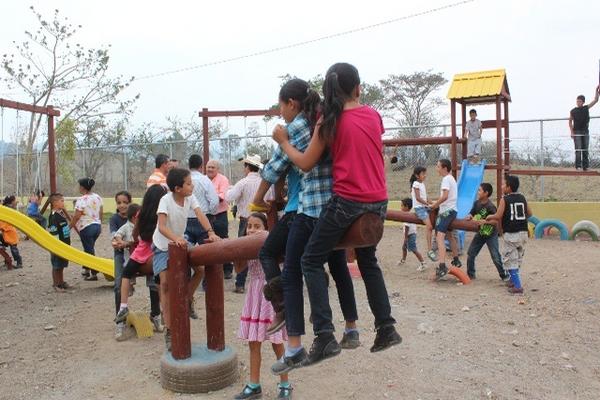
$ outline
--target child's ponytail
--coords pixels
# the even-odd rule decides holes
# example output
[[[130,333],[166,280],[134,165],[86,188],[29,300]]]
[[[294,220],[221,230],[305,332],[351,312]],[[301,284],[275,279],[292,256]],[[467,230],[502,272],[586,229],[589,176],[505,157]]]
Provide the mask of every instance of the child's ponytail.
[[[297,102],[301,112],[302,112],[308,121],[310,126],[311,132],[316,124],[318,113],[320,112],[321,100],[320,95],[315,90],[311,89],[307,82],[298,78],[293,78],[286,82],[281,88],[279,94],[279,100],[286,102],[293,100]]]
[[[302,107],[304,113],[308,121],[311,131],[311,135],[317,122],[318,116],[321,111],[321,98],[318,92],[312,89],[308,88],[307,91],[307,95],[303,102]]]
[[[320,128],[319,133],[321,140],[329,144],[332,142],[335,135],[337,122],[344,109],[344,105],[348,100],[352,99],[353,91],[360,83],[360,78],[357,69],[352,65],[345,63],[337,63],[330,67],[326,75],[323,85],[323,92],[324,96],[323,107],[323,121]]]

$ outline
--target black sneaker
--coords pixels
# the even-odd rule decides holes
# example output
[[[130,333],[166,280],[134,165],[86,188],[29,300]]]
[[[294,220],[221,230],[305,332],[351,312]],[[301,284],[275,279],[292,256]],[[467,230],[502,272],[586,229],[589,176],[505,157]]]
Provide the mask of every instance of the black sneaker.
[[[304,365],[306,366],[315,364],[320,362],[326,359],[334,357],[340,354],[341,348],[335,337],[332,333],[327,333],[316,336],[314,340]]]
[[[459,258],[457,257],[452,260],[451,265],[455,267],[460,268],[462,267],[462,264]]]
[[[473,280],[476,279],[476,274],[474,273],[468,273],[468,277]]]
[[[288,384],[287,386],[283,386],[280,384],[278,384],[278,394],[277,399],[281,399],[288,400],[292,399],[292,392],[293,388]]]
[[[340,340],[340,345],[342,349],[355,349],[359,347],[361,343],[360,344],[359,336],[359,332],[355,330],[349,332],[345,332],[341,341]]]
[[[371,352],[375,352],[382,351],[390,347],[401,343],[402,339],[395,329],[391,324],[390,326],[385,326],[378,329],[374,343],[370,350]]]
[[[256,387],[257,388],[252,388],[248,385],[246,385],[241,392],[234,397],[234,400],[262,399],[262,390],[260,386]]]
[[[275,375],[279,375],[287,373],[293,369],[302,367],[307,359],[307,354],[304,348],[303,348],[293,356],[289,357],[284,356],[272,365],[271,372]]]
[[[232,279],[233,274],[231,273],[233,272],[225,272],[224,275],[224,279],[228,280]]]
[[[436,280],[438,280],[445,276],[448,272],[448,270],[445,264],[443,263],[441,264],[439,264],[436,270],[436,277],[435,275]]]
[[[119,310],[114,320],[117,323],[125,322],[127,318],[129,311],[127,307],[124,308]]]
[[[15,269],[19,269],[23,268],[23,264],[21,263],[17,263],[14,267]]]
[[[89,277],[90,275],[90,273],[88,269],[84,268],[81,273],[81,276],[85,278],[85,277]]]
[[[88,275],[84,277],[84,281],[98,281],[98,279],[97,275]]]

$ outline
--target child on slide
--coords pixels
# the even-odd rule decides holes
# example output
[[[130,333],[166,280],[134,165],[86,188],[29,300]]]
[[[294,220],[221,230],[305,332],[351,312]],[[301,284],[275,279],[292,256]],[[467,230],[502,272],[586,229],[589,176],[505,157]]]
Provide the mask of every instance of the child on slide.
[[[259,260],[249,260],[248,265],[248,274],[250,281],[240,320],[240,327],[238,333],[239,338],[248,341],[250,353],[250,378],[240,393],[233,398],[237,400],[244,399],[256,399],[262,397],[262,389],[260,383],[261,349],[262,342],[269,340],[277,358],[282,357],[284,353],[284,341],[288,338],[284,329],[271,335],[267,334],[267,328],[276,315],[270,302],[266,300],[263,294],[263,289],[266,283],[265,276]],[[267,229],[267,220],[265,215],[261,213],[252,213],[248,219],[246,235],[252,235]],[[287,374],[281,374],[278,386],[278,399],[290,399],[292,388],[289,383]]]

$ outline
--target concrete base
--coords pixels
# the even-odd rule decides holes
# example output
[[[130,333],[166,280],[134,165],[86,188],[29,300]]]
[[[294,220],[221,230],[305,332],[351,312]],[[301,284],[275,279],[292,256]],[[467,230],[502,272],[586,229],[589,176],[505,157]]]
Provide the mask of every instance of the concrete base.
[[[206,345],[192,344],[191,358],[183,360],[175,360],[169,352],[165,352],[161,359],[161,384],[163,388],[176,392],[185,393],[204,393],[222,389],[236,382],[239,376],[238,362],[236,352],[231,348],[226,346],[224,350],[220,352],[209,350]]]

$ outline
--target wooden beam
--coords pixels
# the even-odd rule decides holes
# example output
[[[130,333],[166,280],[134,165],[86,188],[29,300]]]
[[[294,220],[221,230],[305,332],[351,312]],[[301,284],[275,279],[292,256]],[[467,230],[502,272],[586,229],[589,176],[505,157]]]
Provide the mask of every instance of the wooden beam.
[[[227,111],[209,111],[205,107],[199,112],[199,116],[203,118],[226,117],[241,117],[264,116],[280,116],[280,110],[277,108],[265,110],[249,110]]]
[[[384,146],[406,146],[429,145],[452,144],[452,137],[448,136],[443,136],[439,137],[430,137],[408,138],[388,139],[384,139],[383,142]],[[456,141],[458,143],[466,143],[466,139],[461,139],[457,138]]]
[[[424,225],[423,221],[418,218],[415,213],[396,210],[387,210],[386,220],[390,220],[394,221]],[[474,231],[479,231],[480,227],[479,223],[472,220],[456,219],[450,224],[450,228],[456,230]],[[488,223],[492,225],[497,225],[495,221],[492,221]]]
[[[42,114],[50,116],[60,116],[60,111],[55,109],[51,106],[43,107],[9,100],[0,98],[0,107],[4,107],[19,110]]]
[[[512,175],[521,175],[544,176],[600,176],[600,172],[588,170],[589,171],[565,170],[552,170],[530,169],[510,169],[508,172]]]

